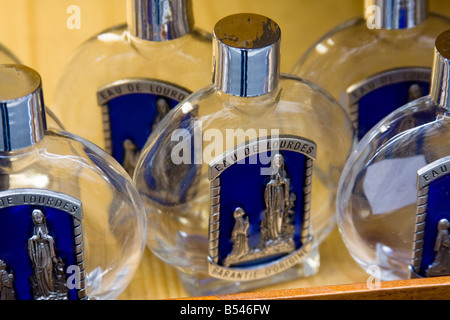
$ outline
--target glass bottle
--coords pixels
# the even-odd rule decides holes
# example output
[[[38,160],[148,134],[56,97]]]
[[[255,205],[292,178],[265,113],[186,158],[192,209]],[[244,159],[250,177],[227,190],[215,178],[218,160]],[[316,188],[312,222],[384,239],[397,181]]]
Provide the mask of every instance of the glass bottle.
[[[114,157],[132,175],[140,150],[155,127],[169,110],[193,91],[201,88],[210,82],[211,66],[211,36],[194,28],[190,0],[128,0],[128,25],[117,26],[100,33],[83,44],[72,56],[57,82],[54,101],[51,105],[68,130],[99,145]]]
[[[287,74],[280,74],[280,29],[274,21],[263,16],[252,14],[236,14],[224,18],[215,25],[213,39],[213,82],[190,96],[170,112],[157,131],[151,135],[139,159],[134,179],[146,207],[148,227],[148,245],[159,258],[177,268],[182,283],[190,295],[202,295],[237,292],[314,274],[319,268],[318,245],[334,225],[335,197],[340,174],[353,143],[353,128],[349,117],[337,101],[312,83]]]
[[[145,249],[146,233],[146,217],[142,201],[131,180],[121,166],[110,156],[94,144],[72,134],[54,129],[46,130],[45,111],[39,73],[23,65],[0,65],[0,108],[1,112],[0,149],[0,272],[2,280],[0,294],[2,300],[51,300],[116,299],[131,280],[140,262]]]
[[[450,216],[447,208],[449,191],[447,169],[450,150],[447,142],[450,137],[449,95],[450,47],[450,32],[446,31],[437,38],[432,80],[430,94],[409,103],[393,112],[371,129],[359,143],[346,164],[339,187],[337,221],[345,243],[354,259],[366,270],[377,273],[382,281],[406,279],[413,275],[425,276],[435,258],[439,255],[437,234],[440,229],[442,243],[448,240],[449,227],[444,220],[449,220]],[[447,272],[440,275],[450,275],[449,253],[447,245]]]
[[[357,18],[346,22],[327,33],[312,46],[297,62],[293,69],[292,73],[316,83],[324,88],[346,107],[354,123],[358,139],[362,138],[366,132],[385,116],[397,108],[414,99],[428,94],[431,77],[432,55],[435,39],[442,32],[450,28],[450,19],[428,11],[427,0],[365,0],[365,17]]]

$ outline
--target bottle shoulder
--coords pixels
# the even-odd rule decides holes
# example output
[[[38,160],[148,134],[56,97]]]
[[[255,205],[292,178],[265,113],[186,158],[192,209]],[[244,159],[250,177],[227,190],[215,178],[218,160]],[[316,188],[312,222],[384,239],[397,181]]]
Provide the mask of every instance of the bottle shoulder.
[[[371,129],[358,143],[349,157],[344,174],[349,171],[357,172],[371,164],[390,158],[405,158],[425,155],[430,160],[440,156],[449,150],[444,151],[444,146],[450,133],[450,117],[446,110],[438,106],[431,100],[429,96],[425,96],[414,101],[396,110],[387,116]]]
[[[36,144],[24,149],[18,150],[13,152],[3,153],[0,157],[2,161],[7,163],[14,160],[14,165],[12,169],[22,171],[32,169],[35,164],[42,166],[44,171],[53,167],[58,168],[65,168],[65,176],[76,175],[76,171],[90,170],[92,174],[95,172],[100,175],[114,171],[116,175],[123,176],[126,181],[127,175],[122,167],[108,154],[102,149],[93,143],[83,138],[68,132],[52,128],[47,131],[43,139]]]
[[[259,123],[266,118],[275,115],[288,121],[293,118],[318,113],[323,115],[327,114],[342,114],[344,118],[346,113],[340,104],[327,92],[319,86],[305,79],[300,78],[290,74],[282,74],[277,88],[268,94],[254,97],[242,97],[231,95],[217,89],[211,84],[199,90],[180,103],[180,105],[175,108],[174,113],[187,113],[202,119],[226,118],[228,127],[232,125],[232,119],[237,121],[238,117],[243,122],[242,125],[249,122],[253,124]]]
[[[1,183],[7,183],[7,189],[42,189],[62,193],[85,202],[85,205],[91,206],[93,199],[97,204],[120,203],[136,206],[132,211],[137,215],[142,215],[140,199],[137,191],[134,187],[131,178],[115,160],[98,147],[83,139],[62,131],[50,130],[38,144],[13,153],[0,155],[0,164],[2,171]],[[91,211],[92,207],[85,209]],[[91,199],[87,203],[85,199]]]
[[[429,45],[433,46],[435,38],[442,32],[446,30],[450,27],[450,19],[442,15],[434,13],[430,13],[426,20],[421,24],[413,28],[396,30],[380,29],[370,26],[366,20],[362,17],[358,17],[345,22],[326,33],[310,46],[307,51],[303,54],[296,63],[293,69],[293,74],[298,74],[300,68],[305,64],[307,59],[318,58],[327,59],[334,54],[333,50],[350,50],[356,54],[364,54],[358,50],[363,50],[365,46],[379,47],[380,46],[391,46],[393,50],[399,50],[403,44],[408,44],[404,50],[411,50],[411,46]],[[375,54],[382,50],[373,50]]]
[[[102,146],[102,123],[100,102],[98,96],[102,88],[113,86],[117,83],[125,80],[131,82],[131,87],[135,88],[143,80],[147,83],[145,93],[156,94],[150,87],[159,87],[168,84],[172,87],[191,93],[210,83],[211,79],[211,65],[212,47],[208,37],[198,32],[193,32],[178,39],[161,42],[138,41],[132,40],[125,25],[108,30],[94,37],[79,48],[72,56],[61,71],[52,90],[53,94],[48,102],[52,109],[68,130],[97,143]],[[124,90],[123,97],[129,94],[128,90]]]
[[[313,141],[319,145],[319,155],[324,159],[326,153],[333,147],[344,150],[350,150],[353,140],[353,126],[347,114],[339,103],[319,88],[305,80],[289,75],[282,75],[280,83],[275,90],[263,96],[247,98],[233,96],[218,90],[212,85],[207,86],[191,95],[183,101],[168,114],[160,125],[159,130],[150,136],[141,154],[141,161],[149,156],[152,158],[157,150],[161,150],[177,137],[191,137],[203,139],[210,141],[218,139],[217,143],[224,142],[229,134],[249,138],[276,134],[283,135],[292,135]],[[206,148],[211,143],[205,142],[201,148]]]
[[[193,91],[208,83],[211,76],[211,62],[212,50],[210,41],[206,35],[196,31],[174,40],[153,42],[133,39],[128,32],[126,24],[106,30],[92,38],[79,47],[72,55],[59,75],[54,88],[55,105],[61,110],[68,101],[79,101],[80,106],[73,107],[84,107],[87,102],[79,99],[93,101],[88,103],[91,107],[97,105],[95,99],[97,90],[116,81],[131,78],[144,78],[169,82]],[[80,90],[89,90],[94,92],[92,95],[80,94]]]
[[[297,61],[291,72],[297,75],[311,80],[322,86],[340,100],[340,94],[353,84],[371,76],[387,70],[405,67],[423,67],[430,68],[432,64],[434,43],[437,36],[442,32],[450,28],[450,19],[436,14],[430,14],[426,21],[414,28],[397,30],[370,29],[364,19],[356,19],[348,22],[327,33],[309,48]]]
[[[306,63],[305,60],[312,55],[316,55],[316,51],[323,51],[327,52],[326,47],[320,48],[325,43],[332,43],[332,37],[337,34],[346,33],[356,33],[358,29],[364,29],[364,19],[361,17],[357,17],[352,19],[348,20],[325,33],[309,46],[307,50],[303,53],[295,63],[294,67],[291,71],[292,74],[299,74],[301,67]]]
[[[125,61],[134,57],[128,57],[125,53],[130,51],[130,56],[136,55],[140,55],[149,59],[154,59],[169,55],[176,55],[180,50],[180,57],[188,53],[200,56],[209,54],[208,59],[211,56],[209,48],[211,45],[211,34],[199,29],[194,29],[189,33],[179,38],[166,41],[150,41],[137,38],[130,34],[127,24],[120,24],[105,30],[93,36],[82,44],[74,51],[69,59],[68,64],[74,64],[76,60],[84,59],[86,63],[100,63],[104,60]],[[160,54],[163,50],[165,54]]]

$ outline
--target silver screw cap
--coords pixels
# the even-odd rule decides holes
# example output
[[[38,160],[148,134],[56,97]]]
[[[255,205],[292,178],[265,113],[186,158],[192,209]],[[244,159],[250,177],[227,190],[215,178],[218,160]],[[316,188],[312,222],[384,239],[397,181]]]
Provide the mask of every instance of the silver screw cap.
[[[38,142],[44,137],[46,129],[45,111],[42,92],[41,79],[38,73],[32,69],[22,65],[5,64],[0,66],[0,151],[12,151],[28,147]]]
[[[280,46],[281,32],[279,26],[269,18],[255,14],[243,14],[230,15],[222,19],[215,25],[213,35],[213,60],[214,66],[213,83],[218,89],[235,96],[248,97],[263,95],[270,92],[278,85],[280,72]]]

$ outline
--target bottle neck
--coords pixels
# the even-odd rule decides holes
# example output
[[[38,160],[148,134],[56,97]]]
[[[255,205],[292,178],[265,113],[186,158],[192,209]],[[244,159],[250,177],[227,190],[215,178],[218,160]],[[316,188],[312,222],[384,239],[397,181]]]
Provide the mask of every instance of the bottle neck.
[[[427,18],[428,12],[428,7],[427,0],[365,0],[365,17],[367,21],[367,26],[372,29],[380,29],[395,30],[412,28],[421,24]]]
[[[217,89],[232,95],[242,97],[254,97],[269,93],[278,86],[280,75],[280,29],[273,21],[263,16],[248,14],[236,14],[223,19],[215,25],[213,37],[213,60],[214,66],[213,83]]]
[[[20,65],[0,65],[0,151],[4,152],[17,150],[26,148],[35,144],[44,138],[46,129],[45,110],[41,85],[41,78],[35,71],[27,67]]]
[[[432,77],[430,91],[430,96],[433,101],[439,106],[444,108],[450,111],[450,31],[446,31],[439,36],[436,40],[434,61]]]
[[[152,41],[163,41],[172,40],[183,36],[191,31],[193,26],[192,12],[191,7],[192,4],[190,0],[128,0],[128,24],[130,32],[132,35],[143,40]]]

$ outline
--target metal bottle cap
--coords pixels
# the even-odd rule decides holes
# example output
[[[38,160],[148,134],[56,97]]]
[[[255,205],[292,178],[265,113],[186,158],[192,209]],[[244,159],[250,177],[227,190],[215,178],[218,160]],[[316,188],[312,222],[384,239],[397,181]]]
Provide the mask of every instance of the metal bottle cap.
[[[432,100],[436,102],[439,106],[444,107],[449,110],[450,106],[450,30],[447,30],[439,35],[436,40],[435,45],[435,50],[434,61],[431,84],[430,91],[430,96]]]
[[[46,129],[45,111],[42,92],[41,79],[37,72],[23,65],[7,64],[5,65],[0,65],[0,151],[12,151],[28,147],[38,142],[44,137]]]
[[[218,89],[235,96],[248,97],[262,95],[271,91],[278,85],[280,72],[280,44],[281,32],[279,26],[269,18],[255,14],[236,14],[224,18],[215,25],[213,35],[213,60],[214,66],[213,83]]]
[[[128,22],[131,33],[135,36],[144,40],[153,41],[164,41],[178,38],[190,32],[193,26],[192,7],[192,2],[189,0],[128,0]]]
[[[372,23],[374,28],[379,29],[403,29],[415,27],[423,22],[427,18],[428,8],[427,0],[365,0],[365,18]]]

